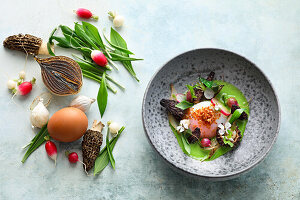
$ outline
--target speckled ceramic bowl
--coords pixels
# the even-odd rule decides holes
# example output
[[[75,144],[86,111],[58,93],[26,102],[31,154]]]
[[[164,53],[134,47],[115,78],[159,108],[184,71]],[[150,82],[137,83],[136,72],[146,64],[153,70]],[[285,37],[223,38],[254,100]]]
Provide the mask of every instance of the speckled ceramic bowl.
[[[275,141],[278,134],[280,121],[280,111],[277,97],[270,82],[260,69],[244,57],[228,51],[217,49],[197,49],[182,54],[174,58],[166,64],[154,75],[147,88],[144,97],[142,111],[143,122],[145,131],[150,143],[163,159],[180,171],[206,179],[217,180],[224,180],[233,178],[251,169],[264,159],[270,150]],[[176,138],[172,132],[168,124],[167,112],[161,107],[159,103],[162,98],[169,98],[170,94],[170,85],[172,82],[178,92],[185,92],[185,84],[191,84],[195,82],[199,76],[206,77],[211,70],[216,73],[216,79],[220,79],[224,76],[224,80],[236,86],[243,92],[247,99],[253,98],[250,105],[250,116],[243,139],[238,148],[212,161],[206,162],[200,162],[184,154],[178,144]]]

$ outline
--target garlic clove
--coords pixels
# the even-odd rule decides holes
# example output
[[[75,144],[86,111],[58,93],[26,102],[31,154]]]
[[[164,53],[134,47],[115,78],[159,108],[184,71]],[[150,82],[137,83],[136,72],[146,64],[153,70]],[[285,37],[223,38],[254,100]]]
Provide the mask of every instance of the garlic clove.
[[[118,133],[119,129],[120,131],[120,126],[117,122],[111,121],[109,121],[108,124],[109,130],[113,136],[114,137],[116,137]]]
[[[75,98],[71,101],[70,106],[73,107],[77,108],[84,112],[87,112],[90,108],[91,104],[95,102],[95,99],[93,98],[88,97],[84,96],[79,96]]]
[[[40,128],[41,128],[45,125],[46,125],[49,119],[49,112],[42,102],[39,102],[36,107],[32,110],[30,117],[31,124],[35,127]]]

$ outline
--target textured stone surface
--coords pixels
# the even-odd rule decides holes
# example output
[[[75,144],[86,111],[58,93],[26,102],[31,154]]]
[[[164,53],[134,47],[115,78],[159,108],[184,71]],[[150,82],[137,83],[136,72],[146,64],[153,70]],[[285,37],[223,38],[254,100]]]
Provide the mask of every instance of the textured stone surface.
[[[63,154],[66,149],[80,151],[80,141],[69,144],[57,144],[59,153],[57,167],[47,156],[43,148],[38,149],[23,165],[20,161],[24,153],[21,149],[34,135],[29,122],[29,106],[34,97],[46,90],[42,83],[38,64],[30,57],[27,62],[26,71],[29,79],[34,75],[37,79],[37,84],[29,97],[15,97],[13,102],[5,86],[7,79],[16,77],[18,72],[24,68],[25,54],[0,48],[0,112],[1,116],[0,125],[0,199],[208,199],[279,199],[300,199],[300,159],[298,154],[300,150],[300,137],[298,129],[300,120],[297,107],[299,103],[300,73],[299,65],[300,43],[299,45],[300,4],[299,0],[260,0],[244,1],[228,0],[222,1],[212,0],[208,1],[200,0],[177,2],[169,0],[138,1],[134,0],[88,1],[71,0],[17,1],[1,1],[2,12],[0,34],[0,41],[4,40],[7,36],[20,33],[29,33],[47,39],[54,27],[60,24],[72,26],[76,18],[71,10],[81,7],[91,8],[101,19],[94,25],[109,28],[111,23],[107,18],[107,11],[116,10],[125,16],[125,26],[119,31],[126,40],[130,49],[145,60],[134,64],[137,74],[141,80],[139,84],[134,81],[120,65],[120,72],[110,73],[113,77],[126,86],[126,92],[119,91],[117,95],[109,94],[109,102],[103,122],[113,119],[126,125],[126,130],[116,145],[114,152],[116,163],[116,171],[108,167],[97,177],[86,177],[80,164],[70,165]],[[250,172],[230,181],[220,182],[208,182],[180,174],[172,170],[151,147],[147,140],[143,130],[141,115],[141,109],[143,94],[149,80],[156,70],[178,54],[193,49],[207,47],[226,49],[247,57],[263,70],[273,83],[281,104],[282,116],[281,130],[276,143],[267,158]],[[96,97],[99,85],[85,78],[81,94]],[[55,99],[49,108],[51,115],[59,108],[68,105],[72,97],[60,97]],[[93,104],[88,115],[90,126],[94,119],[100,120],[97,104]],[[70,55],[70,52],[64,49],[57,49],[57,55]]]
[[[192,174],[219,180],[235,176],[249,169],[262,160],[269,151],[277,137],[280,119],[279,108],[277,103],[277,99],[269,82],[256,66],[244,58],[230,52],[214,49],[201,49],[192,51],[182,54],[168,62],[155,76],[151,81],[143,103],[143,119],[149,140],[165,160],[169,161],[172,165]],[[216,72],[215,79],[230,82],[242,91],[247,99],[252,99],[250,106],[250,117],[246,129],[244,138],[238,148],[215,160],[210,162],[203,162],[192,159],[184,154],[170,128],[166,111],[161,106],[159,103],[161,99],[170,98],[170,85],[172,82],[177,92],[182,93],[186,90],[186,84],[192,85],[199,77],[206,77],[212,71]]]

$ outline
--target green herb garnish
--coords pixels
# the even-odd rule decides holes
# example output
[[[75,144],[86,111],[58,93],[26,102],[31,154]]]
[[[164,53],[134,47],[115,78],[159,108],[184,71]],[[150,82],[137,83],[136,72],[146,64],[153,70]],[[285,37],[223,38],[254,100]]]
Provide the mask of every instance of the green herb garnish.
[[[98,107],[102,118],[103,116],[103,115],[105,111],[107,104],[107,99],[108,97],[107,88],[105,74],[106,73],[103,73],[100,87],[98,92],[97,99]]]
[[[47,140],[44,138],[49,135],[48,132],[47,128],[47,124],[42,127],[42,128],[37,134],[26,147],[28,147],[28,149],[25,154],[22,160],[22,163],[24,163],[31,154],[32,153]]]
[[[194,91],[194,86],[188,85],[185,86],[189,89],[189,90],[191,94],[192,98],[197,98]]]
[[[188,155],[191,153],[191,148],[188,142],[186,137],[185,137],[184,133],[181,133],[181,137],[183,144],[185,150]]]
[[[109,127],[107,130],[106,140],[106,144],[107,150],[109,157],[109,159],[114,170],[115,168],[115,161],[110,147],[109,136]]]
[[[229,120],[229,123],[232,124],[233,124],[233,122],[237,120],[241,115],[244,111],[244,109],[236,109]]]
[[[174,106],[183,110],[184,110],[193,106],[194,104],[189,102],[185,100],[183,101],[182,101],[176,105]]]
[[[107,146],[105,146],[100,152],[98,157],[97,158],[95,162],[94,171],[94,175],[98,174],[108,165],[109,161],[109,157],[107,149]],[[110,140],[109,145],[112,152],[113,150],[115,145],[118,139],[125,128],[126,127],[122,127],[119,131],[117,136],[114,138]]]
[[[231,147],[235,146],[234,145],[231,141],[227,140],[224,136],[223,140],[224,144],[227,144]]]

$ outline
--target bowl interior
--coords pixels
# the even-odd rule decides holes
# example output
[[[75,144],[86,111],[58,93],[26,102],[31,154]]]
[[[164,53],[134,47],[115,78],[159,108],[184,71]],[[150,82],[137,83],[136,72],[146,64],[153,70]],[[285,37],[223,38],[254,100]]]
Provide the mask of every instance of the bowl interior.
[[[273,89],[269,81],[261,71],[252,63],[243,57],[228,51],[216,49],[198,49],[180,55],[176,57],[163,66],[154,76],[149,84],[144,97],[143,108],[143,120],[145,131],[151,144],[164,159],[177,168],[194,175],[197,175],[202,177],[219,179],[229,177],[233,177],[253,167],[262,160],[266,156],[277,137],[280,117],[278,101]],[[159,101],[163,98],[169,98],[170,94],[170,84],[173,83],[178,93],[186,90],[185,85],[195,83],[199,76],[206,77],[211,70],[216,73],[215,79],[223,79],[227,82],[231,83],[240,89],[248,100],[252,99],[250,106],[250,114],[249,119],[243,139],[238,148],[213,161],[205,162],[200,162],[185,155],[180,148],[175,137],[168,124],[167,112],[160,106]]]

